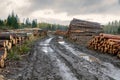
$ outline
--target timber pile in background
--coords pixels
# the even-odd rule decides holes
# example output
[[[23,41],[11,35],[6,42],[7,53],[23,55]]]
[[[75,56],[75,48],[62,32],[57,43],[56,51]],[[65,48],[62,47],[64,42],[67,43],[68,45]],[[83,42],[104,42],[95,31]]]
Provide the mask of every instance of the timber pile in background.
[[[68,31],[66,35],[66,37],[69,37],[67,38],[73,41],[82,45],[86,45],[88,41],[88,40],[92,38],[92,36],[98,35],[99,33],[103,32],[102,26],[98,23],[97,22],[93,22],[76,19],[73,19],[70,24],[69,27]]]
[[[114,35],[101,33],[99,36],[96,36],[88,42],[88,48],[100,51],[104,53],[109,53],[110,54],[117,55],[120,59],[120,35]]]
[[[65,36],[67,32],[68,31],[56,30],[55,33],[55,35]]]
[[[36,37],[36,38],[42,36],[47,36],[47,32],[42,30],[38,28],[27,28],[29,29],[25,28],[27,29],[20,29],[14,30],[4,31],[0,33],[0,67],[4,67],[4,61],[6,58],[8,53],[7,53],[12,47],[13,46],[20,45],[24,43],[25,41],[31,39],[31,36]]]

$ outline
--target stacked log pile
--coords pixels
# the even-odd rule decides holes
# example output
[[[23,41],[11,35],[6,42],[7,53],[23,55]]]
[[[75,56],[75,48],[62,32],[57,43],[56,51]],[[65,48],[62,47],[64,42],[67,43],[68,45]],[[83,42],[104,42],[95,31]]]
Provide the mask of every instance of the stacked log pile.
[[[40,29],[22,29],[20,30],[12,30],[8,32],[1,32],[0,35],[0,67],[4,67],[4,62],[6,58],[8,53],[7,52],[13,47],[11,46],[21,45],[22,44],[27,40],[32,39],[29,37],[33,36],[37,38],[41,36],[46,36],[47,34],[47,32]]]
[[[110,53],[108,54],[118,55],[116,56],[120,57],[120,35],[116,35],[106,34],[101,33],[99,36],[96,36],[88,42],[88,48],[100,51],[104,53]]]
[[[65,36],[67,32],[66,31],[56,30],[55,33],[55,35]]]
[[[69,27],[68,31],[66,35],[66,37],[69,37],[67,38],[77,43],[82,45],[86,45],[88,41],[88,40],[92,38],[92,36],[98,35],[99,33],[103,32],[103,30],[100,24],[95,22],[85,21],[83,20],[73,19],[70,24]]]

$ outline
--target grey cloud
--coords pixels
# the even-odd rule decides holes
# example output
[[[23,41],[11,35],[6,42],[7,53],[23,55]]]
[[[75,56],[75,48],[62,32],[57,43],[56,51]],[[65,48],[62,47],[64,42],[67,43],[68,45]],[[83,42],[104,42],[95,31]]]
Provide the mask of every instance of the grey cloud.
[[[1,4],[0,2],[0,7],[1,13],[0,18],[5,17],[9,14],[10,10],[11,9],[11,12],[14,8],[15,10],[15,12],[19,15],[23,17],[27,17],[32,16],[30,15],[36,11],[47,9],[51,9],[55,11],[55,13],[65,12],[69,14],[66,16],[70,17],[75,15],[90,14],[109,14],[120,15],[120,0],[29,0],[30,5],[23,6],[19,8],[16,7],[12,2],[12,0],[0,0]],[[63,23],[65,22],[61,22],[56,20],[49,20],[47,21],[51,22],[49,21],[54,22],[56,21],[56,23],[58,22]],[[12,9],[10,8],[7,8],[12,4],[14,7]],[[21,1],[25,1],[27,0],[23,0]],[[68,22],[67,20],[66,24]],[[18,4],[20,4],[19,2]]]
[[[98,13],[107,13],[111,14],[120,13],[119,8],[120,10],[120,0],[30,0],[28,1],[32,4],[30,6],[26,8],[27,7],[23,7],[18,11],[25,15],[27,15],[31,13],[32,12],[39,10],[47,9],[51,9],[55,11],[56,13],[63,12],[67,12],[69,16],[70,15],[83,14]],[[5,7],[6,6],[10,6],[8,5],[12,4],[11,0],[0,0],[1,1],[0,5],[4,3],[7,3],[3,6]],[[116,1],[116,3],[112,3],[112,1]]]
[[[66,12],[70,15],[79,14],[83,14],[98,13],[106,13],[108,12],[112,14],[113,13],[114,15],[114,12],[117,12],[113,10],[118,10],[120,7],[118,3],[120,2],[120,0],[115,0],[117,4],[113,3],[110,2],[114,0],[31,0],[31,4],[32,2],[31,6],[30,11],[33,11],[45,9],[52,9],[56,12]],[[109,4],[110,3],[112,4]]]
[[[58,24],[58,23],[63,25],[67,25],[68,26],[70,22],[70,20],[64,21],[53,19],[40,18],[39,20],[42,20],[39,22],[45,22],[49,23]]]

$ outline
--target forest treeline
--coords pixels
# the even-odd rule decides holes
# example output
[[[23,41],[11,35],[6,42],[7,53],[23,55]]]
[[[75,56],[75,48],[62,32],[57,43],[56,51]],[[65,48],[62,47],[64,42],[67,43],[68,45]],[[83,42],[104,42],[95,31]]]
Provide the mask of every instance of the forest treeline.
[[[110,22],[106,25],[103,27],[105,33],[114,34],[120,34],[120,21],[115,20],[115,21]]]
[[[56,24],[44,23],[40,23],[39,22],[38,27],[44,30],[51,30],[49,31],[61,30],[65,31],[69,28],[67,26]]]
[[[45,30],[52,30],[50,31],[59,30],[67,30],[68,27],[63,25],[56,24],[44,23],[39,23],[38,24],[37,19],[33,19],[31,22],[29,18],[27,18],[23,21],[25,22],[21,22],[19,17],[18,16],[18,15],[13,12],[12,13],[8,15],[7,19],[2,20],[1,18],[0,21],[0,29],[16,29],[29,28],[37,28],[38,27]]]
[[[0,19],[0,29],[16,29],[28,27],[34,27],[32,28],[37,27],[37,20],[35,19],[33,19],[31,23],[29,20],[29,18],[27,18],[25,22],[21,23],[20,20],[20,19],[16,13],[15,15],[13,11],[12,13],[8,15],[7,19],[3,19],[5,20]]]

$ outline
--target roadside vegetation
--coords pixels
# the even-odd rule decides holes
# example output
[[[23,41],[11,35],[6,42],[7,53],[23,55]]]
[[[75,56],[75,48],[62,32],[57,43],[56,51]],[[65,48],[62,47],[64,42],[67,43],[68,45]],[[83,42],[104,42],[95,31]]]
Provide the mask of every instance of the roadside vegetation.
[[[120,34],[120,21],[115,20],[115,21],[110,22],[106,25],[103,27],[105,33],[114,34]]]
[[[29,51],[31,50],[32,46],[37,39],[40,39],[44,37],[45,36],[42,36],[38,38],[37,38],[33,36],[31,36],[29,40],[26,40],[23,44],[14,46],[8,53],[7,59],[10,60],[21,60],[22,57],[21,56],[28,54]]]
[[[26,54],[30,51],[32,43],[30,41],[26,41],[25,43],[21,45],[17,45],[12,48],[9,52],[8,55],[8,59],[11,60],[20,60],[20,56]]]

